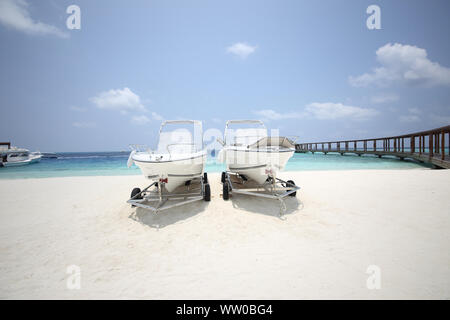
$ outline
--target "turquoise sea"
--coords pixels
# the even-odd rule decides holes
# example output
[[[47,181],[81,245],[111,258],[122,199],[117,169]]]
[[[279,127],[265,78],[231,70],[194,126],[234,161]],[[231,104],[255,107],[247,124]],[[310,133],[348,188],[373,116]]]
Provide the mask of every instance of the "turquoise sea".
[[[128,152],[83,152],[71,153],[68,152],[64,153],[58,153],[58,159],[42,159],[41,162],[19,167],[0,167],[0,179],[44,178],[51,177],[86,176],[136,175],[140,175],[140,170],[135,166],[128,168],[127,166]],[[394,158],[379,158],[372,156],[362,156],[331,154],[326,155],[319,153],[312,154],[308,153],[295,153],[286,166],[286,171],[321,170],[347,170],[370,169],[407,169],[428,167],[428,166],[417,162],[409,161],[400,161]],[[213,157],[209,157],[206,167],[206,172],[220,172],[224,170],[224,165],[217,163]]]

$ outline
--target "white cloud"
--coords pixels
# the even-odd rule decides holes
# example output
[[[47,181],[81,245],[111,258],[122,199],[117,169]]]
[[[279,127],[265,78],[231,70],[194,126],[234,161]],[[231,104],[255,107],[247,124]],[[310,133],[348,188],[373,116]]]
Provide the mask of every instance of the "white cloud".
[[[399,97],[397,95],[393,94],[380,94],[382,95],[378,95],[371,98],[371,102],[376,104],[380,104],[385,103],[398,101],[399,99]]]
[[[420,114],[422,113],[420,109],[415,107],[413,108],[409,108],[408,111],[413,114]]]
[[[257,47],[256,46],[252,46],[246,43],[239,42],[232,45],[226,49],[227,52],[235,55],[243,59],[246,59],[250,54],[254,53]]]
[[[34,21],[31,17],[28,9],[29,7],[28,3],[24,0],[0,0],[0,23],[7,27],[15,29],[33,35],[55,35],[62,38],[68,38],[69,34],[60,30],[57,27],[43,23],[38,21]]]
[[[131,122],[138,125],[143,125],[148,123],[152,120],[146,116],[144,115],[140,115],[138,116],[134,116],[131,118]]]
[[[399,116],[399,120],[402,122],[408,122],[408,123],[412,122],[416,122],[420,121],[420,117],[416,115],[412,114],[407,114],[409,115],[403,115]]]
[[[140,97],[136,94],[132,92],[129,88],[125,87],[124,89],[114,89],[100,93],[96,96],[89,99],[99,108],[104,109],[117,110],[125,113],[128,111],[146,111],[146,109],[141,102]]]
[[[444,116],[435,114],[431,114],[430,117],[431,122],[432,120],[433,125],[439,126],[443,126],[450,125],[450,116]]]
[[[92,122],[75,122],[71,125],[77,128],[92,128],[96,126],[96,124]]]
[[[299,119],[311,117],[321,120],[333,120],[341,118],[352,120],[365,120],[377,115],[379,114],[375,109],[352,106],[345,105],[341,103],[321,103],[316,102],[308,104],[302,111],[280,113],[271,109],[264,109],[252,112],[267,121],[272,120],[295,119]]]
[[[162,121],[163,119],[163,117],[155,112],[151,112],[152,117],[153,118],[151,119],[145,115],[141,115],[133,116],[131,118],[131,122],[135,124],[140,125],[148,124],[151,120]]]
[[[162,116],[155,112],[152,112],[151,114],[153,119],[159,121],[165,120],[164,119]]]
[[[310,104],[306,106],[305,110],[309,113],[314,117],[320,120],[332,120],[336,119],[343,118],[354,120],[365,120],[372,117],[377,115],[379,113],[375,109],[344,105],[341,103],[319,103],[315,102]]]
[[[420,114],[422,113],[420,109],[418,108],[409,108],[408,110],[408,114],[399,116],[399,121],[401,122],[405,122],[409,123],[414,122],[419,122],[421,119]]]
[[[280,113],[277,112],[271,109],[264,109],[262,110],[254,111],[254,115],[255,114],[261,117],[266,120],[273,120],[292,119],[296,119],[301,118],[305,116],[305,113],[296,112]]]
[[[74,111],[81,112],[87,111],[87,109],[82,107],[74,106],[70,106],[70,110]]]
[[[409,86],[425,86],[429,87],[439,85],[450,86],[450,68],[444,67],[435,62],[430,61],[427,57],[427,53],[425,49],[414,46],[398,44],[399,43],[392,44],[388,43],[376,51],[377,59],[382,66],[374,69],[372,73],[365,73],[359,76],[349,78],[350,84],[357,87],[366,86],[373,84],[381,86],[386,86],[390,84],[397,83]]]

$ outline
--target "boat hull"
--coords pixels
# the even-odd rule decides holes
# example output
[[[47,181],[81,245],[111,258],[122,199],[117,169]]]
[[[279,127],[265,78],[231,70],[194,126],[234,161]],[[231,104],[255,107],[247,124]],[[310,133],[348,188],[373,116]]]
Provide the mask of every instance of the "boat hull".
[[[194,158],[169,161],[144,161],[141,159],[137,159],[133,158],[133,162],[139,167],[145,177],[153,181],[159,182],[161,180],[167,179],[164,185],[167,191],[171,192],[178,187],[182,185],[187,181],[191,180],[196,177],[203,175],[204,169],[204,165],[206,161],[206,154]]]
[[[39,162],[41,160],[41,156],[34,156],[36,157],[31,157],[28,159],[24,160],[12,161],[2,162],[2,165],[5,167],[14,167],[28,165],[30,164]]]
[[[271,150],[265,150],[255,149],[256,150],[243,149],[223,148],[219,154],[219,160],[226,163],[227,169],[228,171],[240,174],[250,178],[260,184],[264,183],[269,176],[275,178],[279,171],[283,170],[288,161],[294,153],[294,149],[287,149],[275,151]]]

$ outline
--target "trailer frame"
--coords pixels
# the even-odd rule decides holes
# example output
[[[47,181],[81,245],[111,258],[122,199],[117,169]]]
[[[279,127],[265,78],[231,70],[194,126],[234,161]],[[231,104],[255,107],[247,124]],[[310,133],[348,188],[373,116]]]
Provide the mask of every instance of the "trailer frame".
[[[172,192],[168,192],[164,187],[164,182],[160,180],[159,182],[155,181],[135,195],[126,201],[133,206],[149,210],[150,211],[155,214],[159,213],[161,211],[180,206],[200,200],[210,201],[205,199],[205,187],[209,184],[206,176],[206,180],[202,174],[202,176],[198,176],[186,182],[185,185],[177,188]],[[155,186],[157,190],[149,190]]]
[[[288,196],[294,197],[297,191],[301,189],[300,187],[287,181],[277,178],[270,177],[262,184],[258,184],[251,180],[244,178],[243,175],[229,171],[222,172],[225,176],[225,180],[221,184],[227,183],[229,192],[232,196],[233,193],[253,196],[277,200],[280,202],[280,207],[279,216],[282,217],[287,209],[285,202],[285,198]]]

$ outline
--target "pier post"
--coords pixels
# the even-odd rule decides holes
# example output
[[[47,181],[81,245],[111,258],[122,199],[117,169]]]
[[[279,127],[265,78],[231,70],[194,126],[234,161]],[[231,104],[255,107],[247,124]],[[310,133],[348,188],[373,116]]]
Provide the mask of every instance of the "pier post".
[[[421,152],[426,153],[425,149],[426,141],[425,143],[426,138],[425,140],[425,134],[422,138],[423,147],[423,151]]]
[[[437,153],[435,154],[439,153],[439,143],[438,134],[435,134],[434,137],[434,153]]]
[[[429,136],[429,157],[432,158],[433,156],[433,134],[430,133]]]
[[[419,136],[419,155],[423,154],[422,153],[422,136]]]
[[[442,131],[441,136],[441,160],[445,160],[445,135],[444,131]]]

